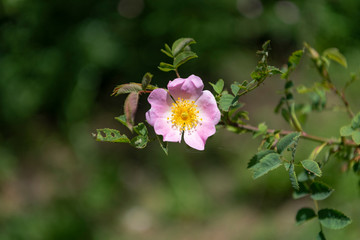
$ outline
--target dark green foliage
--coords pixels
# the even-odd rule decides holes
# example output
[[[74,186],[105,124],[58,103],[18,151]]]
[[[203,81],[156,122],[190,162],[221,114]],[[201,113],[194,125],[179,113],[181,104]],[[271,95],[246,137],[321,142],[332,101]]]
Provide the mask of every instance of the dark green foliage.
[[[313,209],[309,208],[302,208],[297,212],[296,217],[296,222],[297,224],[301,224],[307,221],[312,219],[312,218],[316,217],[316,214]]]
[[[323,200],[330,196],[334,189],[333,189],[327,185],[321,182],[314,181],[310,186],[311,195],[310,195],[312,199],[317,200]]]

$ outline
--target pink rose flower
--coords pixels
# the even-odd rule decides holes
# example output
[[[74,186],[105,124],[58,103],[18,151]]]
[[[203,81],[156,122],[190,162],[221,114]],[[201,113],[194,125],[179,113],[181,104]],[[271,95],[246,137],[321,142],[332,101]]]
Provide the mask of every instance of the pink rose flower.
[[[204,83],[198,76],[192,75],[185,79],[178,78],[168,83],[168,91],[160,88],[153,90],[149,96],[147,101],[151,104],[151,108],[146,114],[146,119],[148,123],[154,127],[156,134],[163,136],[163,141],[172,142],[181,142],[183,134],[185,143],[191,147],[198,150],[204,150],[205,145],[207,138],[216,132],[215,126],[220,120],[221,115],[214,97],[210,91],[203,91]]]

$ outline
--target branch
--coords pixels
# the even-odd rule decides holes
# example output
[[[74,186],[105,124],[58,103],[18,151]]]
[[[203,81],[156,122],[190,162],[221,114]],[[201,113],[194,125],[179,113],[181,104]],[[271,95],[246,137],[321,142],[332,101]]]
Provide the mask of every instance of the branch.
[[[336,145],[343,144],[349,146],[357,147],[358,145],[354,142],[351,140],[346,139],[343,141],[331,138],[325,138],[308,134],[304,131],[300,131],[301,135],[300,137],[302,138],[321,143],[327,143],[327,145],[331,145],[338,144]],[[257,132],[260,130],[256,127],[251,125],[242,124],[238,124],[234,126],[245,130],[246,130],[250,132]],[[287,135],[294,132],[295,131],[280,130],[279,134],[282,135]],[[267,133],[273,133],[277,130],[273,129],[269,129],[268,128]]]

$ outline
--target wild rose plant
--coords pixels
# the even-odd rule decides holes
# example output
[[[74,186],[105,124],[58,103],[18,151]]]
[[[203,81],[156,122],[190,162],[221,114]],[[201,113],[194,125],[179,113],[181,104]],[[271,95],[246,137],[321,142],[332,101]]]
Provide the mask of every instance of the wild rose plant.
[[[155,134],[162,149],[168,154],[168,142],[181,142],[182,138],[187,145],[196,150],[204,150],[208,138],[216,133],[216,126],[238,134],[252,133],[254,137],[261,137],[262,141],[257,153],[251,158],[247,168],[253,172],[253,178],[256,179],[279,167],[284,166],[289,176],[289,182],[293,188],[293,198],[310,197],[314,203],[314,208],[304,207],[297,211],[295,219],[298,224],[314,219],[318,220],[320,228],[316,239],[325,240],[325,236],[323,227],[331,229],[340,229],[351,223],[351,219],[340,211],[330,208],[320,208],[319,201],[325,200],[332,194],[334,189],[328,185],[319,180],[322,176],[327,162],[334,158],[340,159],[343,166],[360,176],[360,113],[354,114],[345,94],[345,90],[357,79],[353,74],[340,91],[333,83],[329,73],[330,61],[334,61],[347,68],[346,58],[335,48],[330,48],[320,54],[308,44],[304,44],[304,49],[296,51],[290,56],[286,67],[281,69],[268,64],[270,41],[265,42],[262,47],[257,53],[260,59],[251,76],[252,81],[235,82],[230,86],[230,90],[224,90],[224,81],[220,79],[215,83],[210,83],[213,88],[213,94],[208,90],[204,90],[204,84],[200,77],[193,75],[186,78],[181,78],[178,71],[179,66],[198,56],[189,47],[196,42],[190,38],[182,38],[175,41],[171,47],[166,44],[162,52],[172,59],[171,63],[161,62],[158,68],[162,71],[167,72],[174,71],[177,77],[168,82],[167,89],[159,88],[151,83],[153,75],[147,72],[140,83],[128,83],[117,86],[114,90],[113,95],[128,94],[124,104],[124,115],[114,118],[128,128],[133,134],[132,139],[114,129],[97,129],[96,141],[127,143],[138,149],[145,148],[152,139],[149,135]],[[287,123],[292,127],[293,131],[287,131],[279,129],[269,129],[264,123],[254,126],[248,124],[249,114],[242,109],[241,97],[261,86],[264,81],[275,75],[279,75],[285,82],[282,94],[275,109],[275,113],[280,113]],[[349,124],[339,128],[339,135],[332,138],[326,138],[309,134],[303,130],[303,121],[313,111],[321,112],[326,107],[326,95],[329,91],[339,97],[339,102],[349,117]],[[290,76],[299,63],[306,51],[320,75],[320,81],[309,87],[302,85],[295,88]],[[318,143],[307,159],[303,160],[296,159],[295,155],[298,143],[300,139]],[[149,109],[146,113],[146,122],[135,123],[135,117],[139,98],[148,93]],[[307,94],[311,96],[311,101],[306,104],[295,101],[294,89],[300,94]],[[317,157],[321,151],[325,152],[325,158]],[[288,150],[292,154],[285,154]],[[148,131],[148,127],[154,131]]]

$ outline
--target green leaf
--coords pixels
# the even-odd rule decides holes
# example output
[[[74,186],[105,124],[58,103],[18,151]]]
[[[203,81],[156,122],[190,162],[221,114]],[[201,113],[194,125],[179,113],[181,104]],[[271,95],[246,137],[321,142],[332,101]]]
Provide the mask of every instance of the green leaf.
[[[115,117],[115,120],[119,121],[121,123],[125,126],[127,127],[126,117],[124,113],[123,115],[118,116],[120,117]]]
[[[183,51],[174,58],[173,66],[177,69],[180,66],[190,60],[198,57],[194,52],[190,51]]]
[[[153,75],[151,73],[147,73],[143,76],[142,83],[142,89],[145,90],[146,90],[147,87],[150,83],[152,79]]]
[[[351,136],[354,131],[354,129],[350,126],[352,125],[347,125],[340,128],[340,135],[345,137],[347,136]]]
[[[347,68],[347,63],[346,59],[343,54],[341,54],[337,48],[328,48],[330,49],[326,49],[323,53],[324,56],[338,63],[346,68]]]
[[[262,151],[261,151],[255,154],[250,160],[247,167],[248,169],[257,164],[258,164],[263,157],[271,153],[275,153],[275,151],[271,150],[264,150]]]
[[[280,166],[282,162],[281,163],[280,155],[277,153],[270,153],[261,158],[259,162],[256,164],[250,167],[250,168],[253,172],[253,178],[255,179],[262,176],[270,171],[275,169],[279,167]]]
[[[106,128],[104,129],[97,129],[96,140],[97,141],[105,142],[124,143],[129,143],[130,141],[126,135],[120,134],[120,132],[118,130]],[[105,134],[105,136],[101,135],[104,134]]]
[[[332,229],[339,229],[343,228],[349,224],[351,223],[351,219],[341,212],[337,210],[331,209],[321,209],[318,213],[318,217],[321,224],[325,227]]]
[[[172,48],[172,55],[175,57],[187,46],[191,44],[192,44],[196,43],[194,39],[190,38],[180,38],[173,43]]]
[[[172,58],[173,58],[172,52],[170,48],[166,43],[165,45],[165,50],[163,49],[161,49],[161,53],[162,52],[168,56]]]
[[[312,152],[309,157],[309,159],[315,161],[315,160],[318,155],[322,150],[328,143],[324,142],[326,143],[323,143],[323,144],[316,147]]]
[[[225,111],[229,111],[230,105],[231,107],[234,103],[234,101],[235,97],[233,95],[226,93],[224,93],[221,97],[219,101],[219,106],[221,110]]]
[[[139,123],[138,125],[134,126],[133,130],[138,134],[142,136],[146,136],[148,135],[148,131],[147,128],[144,123]]]
[[[351,123],[351,127],[354,129],[360,128],[360,113],[359,113],[352,119]]]
[[[308,189],[305,185],[305,184],[301,182],[297,183],[299,184],[299,190],[297,190],[293,191],[292,197],[295,199],[298,199],[306,196],[310,193]]]
[[[289,167],[289,171],[288,169],[290,181],[292,186],[295,190],[299,190],[299,184],[297,179],[295,170],[294,169],[294,165],[292,162]]]
[[[135,92],[131,92],[127,97],[125,100],[124,106],[124,110],[126,117],[127,125],[131,127],[134,123],[134,120],[138,105],[139,95],[139,94]]]
[[[239,83],[238,83],[234,82],[236,83],[231,84],[231,89],[233,94],[236,95],[237,95],[240,89],[240,87]]]
[[[354,142],[358,145],[360,144],[360,131],[354,131],[352,134],[352,138]]]
[[[279,69],[273,66],[267,66],[267,69],[270,75],[282,74],[283,72]]]
[[[316,239],[317,240],[326,240],[325,236],[322,231],[320,231]]]
[[[118,86],[114,88],[112,95],[111,93],[112,97],[114,95],[116,96],[120,94],[125,94],[133,92],[138,92],[143,90],[142,87],[142,85],[137,83],[130,83],[126,84],[118,85]]]
[[[139,135],[131,139],[131,145],[139,149],[145,148],[148,142],[148,138],[147,136]]]
[[[319,177],[321,177],[322,173],[317,162],[307,159],[308,160],[305,160],[301,161],[302,166],[308,171],[313,173],[314,174]]]
[[[170,64],[162,62],[161,62],[159,66],[158,67],[161,71],[166,72],[172,71],[175,70],[174,66]]]
[[[222,92],[224,86],[224,82],[223,79],[219,79],[216,83],[217,84],[210,83],[210,84],[213,88],[216,93],[219,94]]]
[[[303,50],[298,50],[294,52],[293,52],[291,56],[289,58],[288,63],[289,67],[294,68],[298,65],[304,52]]]
[[[258,126],[258,131],[253,134],[253,138],[255,138],[266,133],[268,128],[266,124],[264,123],[260,123]]]
[[[316,217],[316,214],[314,210],[310,208],[302,208],[297,212],[296,217],[296,221],[297,225],[299,225],[307,221],[312,219],[312,218]]]
[[[298,132],[294,132],[287,135],[280,139],[276,146],[277,148],[277,152],[280,153],[281,153],[292,144],[296,141],[296,137],[297,138],[302,134]]]
[[[327,185],[321,182],[314,182],[310,185],[310,189],[311,193],[310,197],[315,200],[323,200],[330,196],[334,189],[333,189]]]
[[[299,173],[298,177],[298,181],[303,182],[307,181],[308,179],[309,181],[309,178],[306,172],[307,171],[303,171]]]

